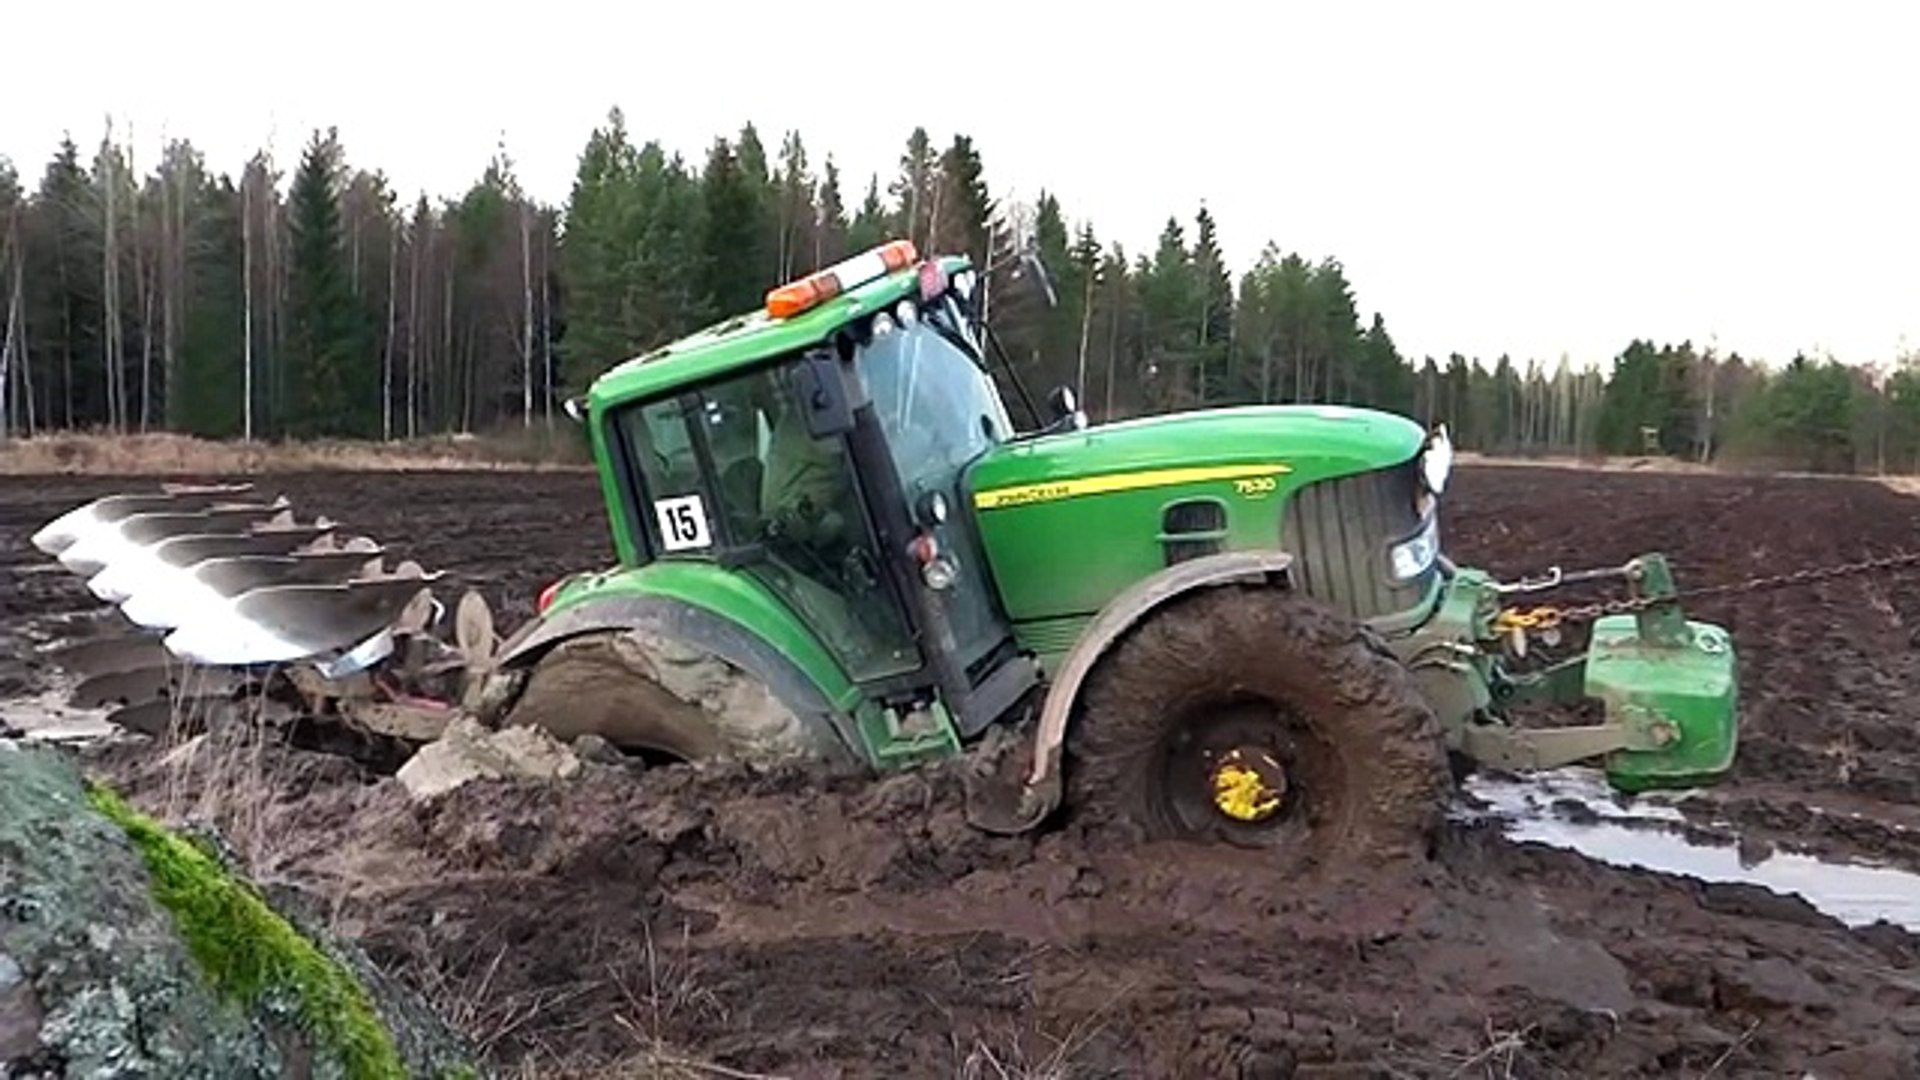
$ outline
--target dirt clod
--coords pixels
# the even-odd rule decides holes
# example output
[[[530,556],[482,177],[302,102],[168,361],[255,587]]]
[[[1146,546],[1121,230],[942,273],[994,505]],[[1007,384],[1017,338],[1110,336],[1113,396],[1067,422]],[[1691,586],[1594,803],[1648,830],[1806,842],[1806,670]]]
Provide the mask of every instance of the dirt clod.
[[[475,780],[520,777],[538,780],[565,780],[578,774],[582,764],[570,749],[539,729],[515,726],[492,732],[468,717],[451,723],[441,737],[418,750],[398,771],[397,778],[416,800],[429,800]]]

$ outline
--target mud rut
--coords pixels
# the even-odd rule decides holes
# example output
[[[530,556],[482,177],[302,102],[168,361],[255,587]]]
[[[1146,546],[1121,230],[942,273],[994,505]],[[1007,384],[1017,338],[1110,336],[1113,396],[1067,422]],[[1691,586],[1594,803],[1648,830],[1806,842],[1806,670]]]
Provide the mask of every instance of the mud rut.
[[[245,754],[213,787],[195,766],[160,767],[152,748],[124,747],[96,758],[151,807],[216,815],[264,878],[291,886],[487,1040],[498,1061],[566,1072],[648,1052],[781,1076],[1775,1076],[1920,1076],[1920,938],[1887,924],[1852,930],[1795,897],[1619,868],[1458,823],[1431,864],[1361,880],[1303,885],[1227,852],[1120,846],[1075,823],[1023,840],[986,836],[964,825],[956,782],[939,774],[883,780],[599,769],[568,789],[472,787],[427,810],[336,757]],[[1697,613],[1732,626],[1744,660],[1744,744],[1736,781],[1684,809],[1699,831],[1920,866],[1920,698],[1913,697],[1920,575],[1703,603]],[[1505,573],[1609,563],[1651,547],[1668,552],[1687,585],[1873,554],[1920,542],[1920,504],[1871,484],[1490,468],[1464,472],[1447,507],[1447,543],[1454,558]],[[275,477],[304,513],[327,513],[486,593],[510,628],[549,578],[608,556],[595,483],[583,475],[387,475]],[[0,695],[29,692],[42,678],[25,659],[38,619],[82,606],[78,583],[58,575],[8,573],[0,592]],[[146,481],[0,478],[0,564],[37,564],[24,535],[70,504]]]

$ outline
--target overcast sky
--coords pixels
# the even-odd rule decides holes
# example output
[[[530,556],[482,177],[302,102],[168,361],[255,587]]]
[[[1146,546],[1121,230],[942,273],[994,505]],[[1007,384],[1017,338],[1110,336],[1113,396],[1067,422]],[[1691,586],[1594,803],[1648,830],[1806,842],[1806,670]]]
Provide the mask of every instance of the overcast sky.
[[[993,189],[1029,199],[1041,184],[1131,253],[1149,250],[1166,218],[1210,206],[1236,271],[1267,243],[1345,263],[1363,313],[1382,311],[1404,352],[1604,361],[1637,334],[1785,360],[1798,348],[1868,361],[1920,343],[1920,136],[1912,68],[1920,9],[1899,3],[1276,3],[1151,3],[1130,21],[1109,5],[974,0],[966,4],[634,3],[553,0],[494,8],[351,0],[324,3],[10,4],[0,82],[0,147],[32,185],[64,130],[90,151],[111,112],[149,166],[161,135],[187,135],[224,171],[268,140],[288,166],[313,127],[336,124],[353,162],[384,169],[403,194],[456,195],[480,173],[501,135],[537,197],[563,203],[583,140],[616,103],[634,131],[698,160],[711,137],[753,119],[772,153],[786,128],[800,129],[815,160],[833,152],[853,205],[876,170],[887,182],[911,126],[923,123],[942,146],[956,131],[975,137]]]

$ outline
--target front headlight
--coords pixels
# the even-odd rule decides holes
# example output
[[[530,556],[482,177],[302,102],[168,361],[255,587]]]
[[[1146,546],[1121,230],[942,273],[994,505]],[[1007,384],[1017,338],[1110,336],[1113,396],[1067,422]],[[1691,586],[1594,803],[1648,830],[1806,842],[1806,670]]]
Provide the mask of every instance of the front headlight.
[[[1428,517],[1424,526],[1415,536],[1390,548],[1390,558],[1393,575],[1397,581],[1409,581],[1423,574],[1433,566],[1439,551],[1437,514]]]
[[[1453,449],[1444,424],[1439,424],[1430,435],[1420,455],[1420,467],[1423,480],[1429,491],[1436,496],[1442,493],[1450,476],[1453,460]]]

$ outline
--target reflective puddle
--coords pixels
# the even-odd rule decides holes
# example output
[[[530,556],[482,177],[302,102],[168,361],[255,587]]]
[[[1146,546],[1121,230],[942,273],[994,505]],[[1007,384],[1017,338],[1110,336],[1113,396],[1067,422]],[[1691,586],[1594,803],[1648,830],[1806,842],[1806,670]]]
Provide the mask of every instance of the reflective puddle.
[[[1597,773],[1567,770],[1520,780],[1474,776],[1464,786],[1472,796],[1490,805],[1465,812],[1464,818],[1500,821],[1504,835],[1519,842],[1536,842],[1576,852],[1607,864],[1687,876],[1710,882],[1753,884],[1800,898],[1851,927],[1883,921],[1920,932],[1920,875],[1884,866],[1828,860],[1790,852],[1746,852],[1737,844],[1704,842],[1676,830],[1686,819],[1672,804],[1687,795],[1683,792],[1660,793],[1619,801]]]

